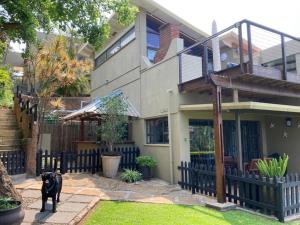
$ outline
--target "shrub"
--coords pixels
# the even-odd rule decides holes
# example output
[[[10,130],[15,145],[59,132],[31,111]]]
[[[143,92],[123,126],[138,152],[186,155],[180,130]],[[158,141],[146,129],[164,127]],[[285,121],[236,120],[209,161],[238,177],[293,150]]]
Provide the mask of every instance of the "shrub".
[[[136,163],[140,166],[150,167],[151,168],[156,166],[157,164],[156,160],[153,157],[149,156],[140,156],[136,158]]]
[[[0,197],[0,210],[3,209],[9,209],[14,208],[18,205],[10,198],[4,197]]]
[[[139,172],[135,170],[125,169],[125,170],[121,175],[122,182],[123,181],[129,183],[133,183],[141,180],[142,178],[141,172],[140,174]]]
[[[257,163],[257,165],[259,172],[262,176],[271,177],[283,177],[286,171],[289,157],[287,156],[289,155],[284,154],[284,157],[279,157],[278,161],[277,159],[273,159],[269,161],[263,160],[259,160]]]

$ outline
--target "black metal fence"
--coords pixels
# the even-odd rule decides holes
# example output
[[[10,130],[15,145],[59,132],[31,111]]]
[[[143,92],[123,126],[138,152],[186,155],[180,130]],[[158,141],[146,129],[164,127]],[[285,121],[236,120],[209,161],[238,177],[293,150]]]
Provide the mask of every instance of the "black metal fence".
[[[55,168],[62,173],[71,173],[84,172],[93,174],[97,172],[102,171],[101,154],[105,152],[109,152],[107,148],[100,148],[98,149],[87,150],[76,152],[63,152],[65,151],[57,152],[50,152],[46,150],[37,152],[36,161],[36,175],[38,176],[44,171],[53,171]],[[139,148],[135,147],[119,147],[114,149],[115,152],[118,152],[122,154],[120,165],[120,169],[137,169],[136,159],[140,154]]]
[[[22,174],[26,172],[26,156],[24,151],[1,151],[0,154],[0,159],[4,165],[7,170],[8,174],[11,175]]]
[[[227,201],[232,202],[246,208],[254,210],[264,214],[277,216],[276,217],[282,222],[290,216],[300,216],[300,176],[296,174],[292,175],[288,175],[283,178],[266,178],[255,174],[243,173],[235,169],[234,170],[228,169],[225,176],[226,192]],[[182,189],[188,190],[192,191],[193,194],[198,193],[212,196],[216,196],[215,171],[214,166],[200,165],[185,162],[181,162],[179,168],[181,175],[181,180],[178,182]]]

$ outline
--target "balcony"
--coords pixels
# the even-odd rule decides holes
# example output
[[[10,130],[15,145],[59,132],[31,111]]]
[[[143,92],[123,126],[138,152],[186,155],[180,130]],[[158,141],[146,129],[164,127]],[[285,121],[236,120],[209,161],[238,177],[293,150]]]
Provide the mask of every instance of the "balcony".
[[[247,20],[243,20],[215,34],[208,38],[185,49],[178,54],[179,60],[179,90],[182,92],[198,92],[210,90],[211,85],[219,86],[225,89],[234,89],[238,90],[242,93],[252,93],[276,96],[300,97],[300,39],[265,26]]]

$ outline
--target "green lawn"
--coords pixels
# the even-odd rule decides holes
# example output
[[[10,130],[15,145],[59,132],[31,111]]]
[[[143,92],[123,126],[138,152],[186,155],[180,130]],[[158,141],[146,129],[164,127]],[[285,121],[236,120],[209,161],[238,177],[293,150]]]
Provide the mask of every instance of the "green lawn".
[[[101,201],[95,210],[86,221],[84,225],[230,225],[228,224],[235,225],[279,225],[281,223],[241,211],[237,210],[233,210],[228,212],[220,212],[205,207],[197,206],[184,206],[176,205],[156,204],[121,202]],[[294,222],[293,225],[300,224]]]

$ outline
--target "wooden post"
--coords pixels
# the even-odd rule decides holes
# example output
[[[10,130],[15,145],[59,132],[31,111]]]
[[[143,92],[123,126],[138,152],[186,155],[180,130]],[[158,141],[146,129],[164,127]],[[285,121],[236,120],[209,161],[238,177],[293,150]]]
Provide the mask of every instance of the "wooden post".
[[[226,203],[225,188],[224,165],[224,156],[223,152],[224,147],[223,140],[223,136],[222,115],[222,110],[221,103],[222,105],[221,87],[217,86],[213,86],[213,104],[214,126],[214,135],[215,153],[216,175],[216,183],[217,201],[220,203]]]
[[[242,151],[241,134],[241,125],[240,114],[237,110],[235,113],[236,135],[236,141],[237,151],[237,155],[238,169],[241,171],[243,171],[243,166],[242,155]]]
[[[79,120],[81,121],[80,126],[80,141],[84,141],[84,119],[82,118]]]
[[[239,96],[238,91],[239,90],[235,89],[233,91],[233,102],[237,103],[238,101],[239,103]]]

